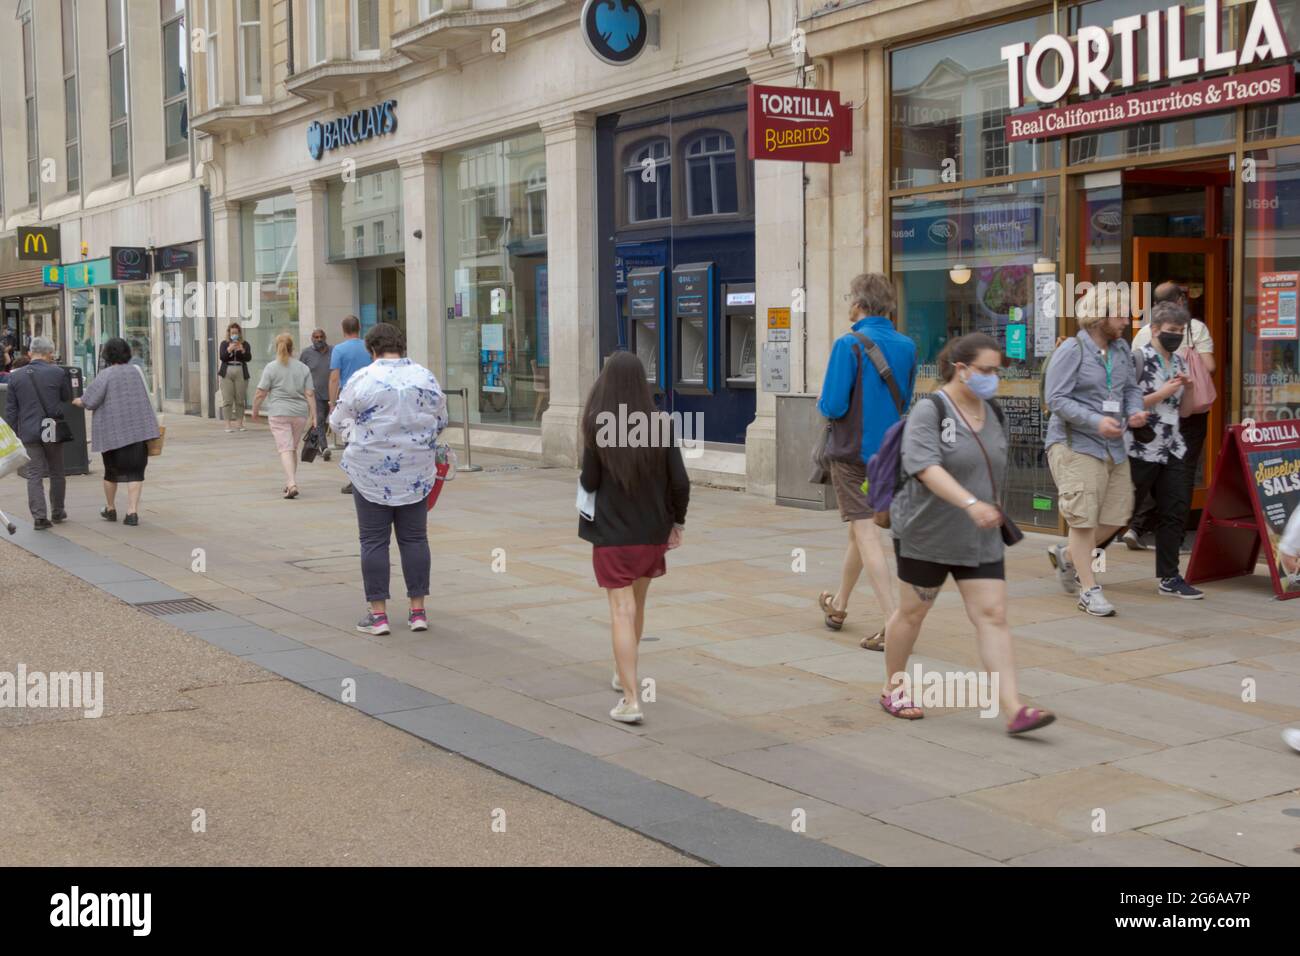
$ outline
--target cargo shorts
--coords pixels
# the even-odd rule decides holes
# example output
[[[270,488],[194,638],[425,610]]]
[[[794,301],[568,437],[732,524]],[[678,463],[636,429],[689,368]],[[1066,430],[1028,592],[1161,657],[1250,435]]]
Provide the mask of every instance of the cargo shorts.
[[[1130,521],[1134,507],[1134,491],[1127,457],[1116,463],[1074,451],[1064,442],[1058,442],[1047,450],[1048,465],[1058,491],[1058,510],[1069,527],[1084,529],[1106,526],[1124,526]]]

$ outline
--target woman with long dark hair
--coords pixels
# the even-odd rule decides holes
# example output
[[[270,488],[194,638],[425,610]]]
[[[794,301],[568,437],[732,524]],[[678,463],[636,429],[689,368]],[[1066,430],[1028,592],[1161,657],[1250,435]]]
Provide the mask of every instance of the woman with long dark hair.
[[[608,591],[616,673],[612,683],[624,696],[609,714],[616,722],[637,723],[644,719],[638,703],[637,654],[643,630],[646,597],[651,579],[666,574],[665,552],[681,546],[691,484],[669,418],[656,409],[641,360],[631,351],[611,354],[588,397],[582,422],[584,449],[580,486],[595,497],[593,519],[579,518],[579,536],[593,545],[593,563],[597,584]]]

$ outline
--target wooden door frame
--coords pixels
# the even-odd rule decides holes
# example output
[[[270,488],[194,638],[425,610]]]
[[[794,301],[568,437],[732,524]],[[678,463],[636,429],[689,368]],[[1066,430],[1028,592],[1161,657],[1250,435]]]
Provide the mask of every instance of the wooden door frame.
[[[1205,442],[1202,452],[1205,485],[1193,489],[1192,509],[1202,508],[1222,439],[1226,411],[1225,406],[1227,394],[1224,381],[1227,370],[1222,359],[1228,326],[1225,280],[1227,258],[1226,239],[1221,237],[1203,238],[1132,237],[1132,248],[1134,281],[1138,289],[1144,288],[1144,282],[1153,282],[1152,290],[1163,278],[1148,275],[1148,256],[1151,252],[1202,254],[1206,257],[1205,278],[1205,321],[1216,347],[1214,381],[1218,396],[1210,411]],[[1135,296],[1134,319],[1147,304],[1143,302],[1139,305]]]

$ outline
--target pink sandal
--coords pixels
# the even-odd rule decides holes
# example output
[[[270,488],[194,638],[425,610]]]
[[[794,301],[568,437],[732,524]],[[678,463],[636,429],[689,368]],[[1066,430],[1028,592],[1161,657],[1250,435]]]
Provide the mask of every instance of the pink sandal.
[[[905,696],[900,695],[896,697],[893,693],[880,695],[880,703],[883,709],[892,716],[902,719],[909,720],[923,719],[924,715],[920,708],[915,705]],[[906,710],[918,711],[913,717],[901,713]]]
[[[1054,714],[1047,710],[1026,706],[1022,706],[1007,728],[1007,734],[1015,735],[1039,729],[1052,723],[1056,719]]]

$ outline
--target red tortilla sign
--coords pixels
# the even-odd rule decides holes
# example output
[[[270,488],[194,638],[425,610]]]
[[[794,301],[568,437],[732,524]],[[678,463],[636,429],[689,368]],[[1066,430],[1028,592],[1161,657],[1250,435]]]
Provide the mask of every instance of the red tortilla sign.
[[[800,162],[839,163],[841,154],[852,151],[852,108],[846,104],[841,104],[839,92],[835,91],[751,85],[748,95],[749,154],[751,159]]]
[[[1159,89],[1007,117],[1005,123],[1007,141],[1017,141],[1055,137],[1075,133],[1087,133],[1143,121],[1161,121],[1177,117],[1264,103],[1293,96],[1295,89],[1294,67],[1288,65]]]

